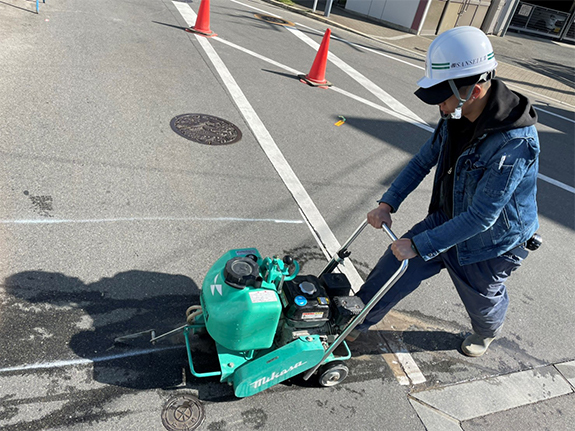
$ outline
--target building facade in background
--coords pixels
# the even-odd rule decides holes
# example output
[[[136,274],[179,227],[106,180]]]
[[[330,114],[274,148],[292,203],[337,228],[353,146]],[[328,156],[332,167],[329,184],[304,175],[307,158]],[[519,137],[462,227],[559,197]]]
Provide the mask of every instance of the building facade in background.
[[[454,27],[469,25],[480,28],[487,33],[502,36],[509,30],[528,33],[554,39],[575,41],[575,0],[550,1],[533,0],[526,2],[518,0],[346,0],[345,9],[381,21],[389,26],[420,35],[435,35]]]

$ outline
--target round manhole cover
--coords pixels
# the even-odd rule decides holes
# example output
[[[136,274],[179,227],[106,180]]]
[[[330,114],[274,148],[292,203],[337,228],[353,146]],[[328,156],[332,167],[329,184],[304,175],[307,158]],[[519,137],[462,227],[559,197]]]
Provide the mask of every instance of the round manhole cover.
[[[177,395],[170,398],[164,407],[161,414],[163,426],[170,431],[191,431],[197,429],[203,422],[205,418],[205,414],[204,409],[201,403],[196,397],[189,395]]]
[[[231,144],[237,142],[241,139],[242,134],[238,127],[226,120],[213,116],[202,114],[185,114],[174,117],[171,121],[170,125],[175,132],[185,138],[198,143],[208,145],[222,145]]]
[[[279,25],[290,26],[294,26],[296,25],[292,22],[288,21],[281,18],[269,15],[258,14],[254,14],[255,17],[266,22]]]

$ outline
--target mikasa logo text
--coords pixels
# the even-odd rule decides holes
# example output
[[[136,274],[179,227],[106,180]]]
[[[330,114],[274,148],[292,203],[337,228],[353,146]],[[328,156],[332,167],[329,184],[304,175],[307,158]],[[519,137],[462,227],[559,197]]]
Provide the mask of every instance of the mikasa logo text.
[[[300,361],[286,369],[279,372],[279,373],[274,371],[269,377],[263,377],[259,379],[251,384],[254,388],[257,388],[274,380],[304,365],[308,361],[304,362]]]

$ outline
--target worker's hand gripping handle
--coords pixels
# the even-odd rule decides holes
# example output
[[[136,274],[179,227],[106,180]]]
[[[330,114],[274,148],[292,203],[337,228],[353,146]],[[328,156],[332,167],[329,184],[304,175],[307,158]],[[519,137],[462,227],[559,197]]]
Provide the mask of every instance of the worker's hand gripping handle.
[[[361,313],[356,316],[334,342],[330,346],[326,351],[323,357],[318,364],[307,372],[304,376],[304,380],[308,380],[311,375],[318,369],[331,354],[345,339],[350,332],[359,324],[363,321],[365,317],[371,310],[387,292],[399,279],[408,268],[408,260],[402,260],[399,268],[393,275],[381,288],[377,293],[365,306]],[[392,241],[396,241],[398,239],[388,226],[384,223],[382,228]],[[357,235],[367,224],[366,220],[356,231]]]

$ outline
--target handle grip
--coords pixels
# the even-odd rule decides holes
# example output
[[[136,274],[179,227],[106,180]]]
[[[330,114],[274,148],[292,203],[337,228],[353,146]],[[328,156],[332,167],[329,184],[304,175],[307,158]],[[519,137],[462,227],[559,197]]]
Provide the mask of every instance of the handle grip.
[[[322,358],[317,365],[309,370],[304,376],[304,380],[308,380],[313,373],[317,370],[332,353],[345,339],[354,328],[363,321],[364,318],[391,287],[395,284],[408,268],[408,259],[401,261],[400,266],[392,276],[380,289],[365,306],[365,307],[348,325],[344,330],[329,347]],[[382,224],[382,228],[392,241],[396,241],[397,237],[385,223]],[[358,228],[359,233],[367,225],[367,221]]]

